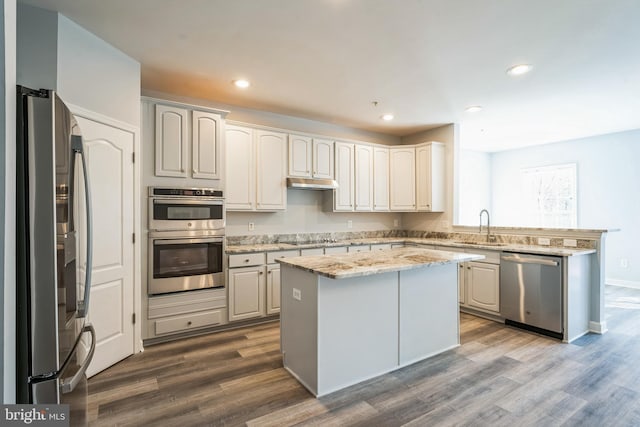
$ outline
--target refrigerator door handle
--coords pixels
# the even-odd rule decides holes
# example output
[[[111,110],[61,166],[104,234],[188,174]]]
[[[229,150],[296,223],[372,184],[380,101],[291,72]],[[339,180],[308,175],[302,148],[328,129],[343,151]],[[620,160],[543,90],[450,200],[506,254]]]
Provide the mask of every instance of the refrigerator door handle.
[[[82,333],[90,332],[91,336],[91,346],[89,351],[86,357],[79,370],[70,378],[61,380],[60,385],[60,392],[64,394],[72,392],[85,374],[86,370],[92,359],[94,354],[96,345],[96,341],[95,330],[91,324],[86,324],[82,330]]]
[[[82,163],[85,193],[86,215],[87,253],[85,271],[84,300],[79,302],[78,313],[78,318],[83,318],[87,317],[89,308],[91,283],[92,263],[93,248],[92,247],[92,216],[90,190],[90,186],[87,168],[86,156],[83,145],[82,137],[78,135],[71,135],[71,147],[74,153],[80,155]]]

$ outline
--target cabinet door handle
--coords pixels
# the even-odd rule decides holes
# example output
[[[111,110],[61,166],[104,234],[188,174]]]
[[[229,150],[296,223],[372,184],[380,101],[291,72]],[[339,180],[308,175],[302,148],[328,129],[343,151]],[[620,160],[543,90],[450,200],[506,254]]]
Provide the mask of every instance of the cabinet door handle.
[[[471,269],[470,265],[469,267],[467,267],[468,270],[472,270]]]
[[[260,271],[259,274],[262,275],[264,274],[263,271]]]
[[[247,263],[251,261],[249,259],[245,259],[244,262]]]
[[[268,271],[268,274],[271,274],[272,272],[273,271]]]
[[[193,325],[192,324],[192,321],[188,321],[187,324],[189,326]]]

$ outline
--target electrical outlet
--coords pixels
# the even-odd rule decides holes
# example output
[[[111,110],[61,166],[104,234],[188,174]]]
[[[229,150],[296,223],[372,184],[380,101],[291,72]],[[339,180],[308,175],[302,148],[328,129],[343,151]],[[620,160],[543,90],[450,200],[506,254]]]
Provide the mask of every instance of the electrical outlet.
[[[249,222],[248,225],[248,229],[249,231],[253,231],[255,228],[255,223],[251,222]]]
[[[398,227],[399,225],[399,221],[398,219],[394,219],[393,221],[393,225],[394,227]]]
[[[563,242],[563,246],[566,247],[577,247],[577,240],[575,239],[564,239]]]
[[[628,259],[626,258],[621,258],[620,261],[620,267],[623,268],[628,268]]]
[[[353,227],[353,223],[352,220],[348,220],[347,223],[347,228],[350,229]]]
[[[296,300],[301,301],[301,290],[296,288],[293,288],[293,298]]]
[[[548,238],[539,237],[538,240],[538,245],[542,245],[549,246],[550,244],[550,239]]]

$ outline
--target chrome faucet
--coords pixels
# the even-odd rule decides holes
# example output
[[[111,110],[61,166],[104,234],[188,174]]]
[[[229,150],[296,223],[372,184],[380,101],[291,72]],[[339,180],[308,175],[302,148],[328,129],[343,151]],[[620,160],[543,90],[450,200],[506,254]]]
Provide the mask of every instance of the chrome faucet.
[[[479,233],[482,233],[482,214],[485,213],[487,214],[487,242],[491,242],[492,238],[490,230],[490,215],[488,210],[483,208],[480,212],[480,218]]]

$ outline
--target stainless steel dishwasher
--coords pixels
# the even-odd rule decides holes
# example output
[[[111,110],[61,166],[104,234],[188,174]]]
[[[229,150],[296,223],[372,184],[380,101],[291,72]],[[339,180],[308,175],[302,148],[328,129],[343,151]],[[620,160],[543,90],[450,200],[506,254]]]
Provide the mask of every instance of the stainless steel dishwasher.
[[[563,339],[562,257],[556,257],[504,252],[501,257],[500,272],[500,291],[501,313],[505,320],[505,324],[519,327],[557,338]]]

